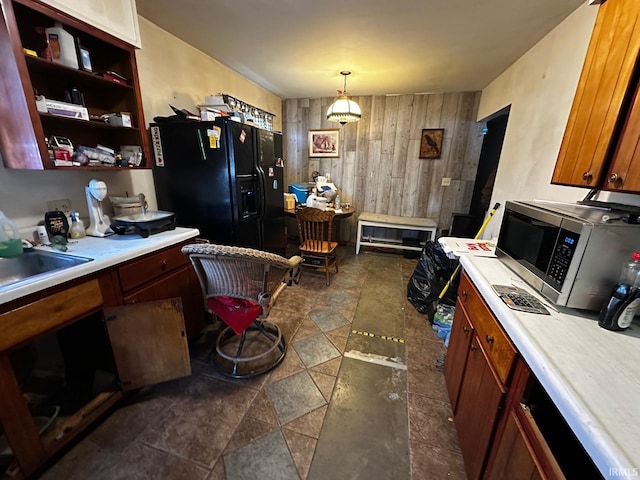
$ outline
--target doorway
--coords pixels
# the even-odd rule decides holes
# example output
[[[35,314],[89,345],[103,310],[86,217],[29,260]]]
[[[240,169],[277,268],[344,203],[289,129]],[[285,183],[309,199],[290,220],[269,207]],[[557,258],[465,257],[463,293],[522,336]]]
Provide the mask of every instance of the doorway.
[[[502,148],[510,111],[510,105],[490,117],[486,122],[484,137],[477,170],[469,214],[458,219],[452,220],[451,235],[469,238],[474,237],[484,220],[486,213],[491,207],[490,203],[493,186]]]

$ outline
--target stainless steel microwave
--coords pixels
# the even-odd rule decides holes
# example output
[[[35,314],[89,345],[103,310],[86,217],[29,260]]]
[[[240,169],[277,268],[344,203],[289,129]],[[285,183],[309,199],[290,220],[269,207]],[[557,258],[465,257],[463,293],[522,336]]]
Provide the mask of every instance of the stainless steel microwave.
[[[531,286],[556,305],[579,309],[600,310],[618,280],[622,264],[630,259],[633,251],[640,251],[640,226],[624,222],[621,215],[598,208],[551,202],[525,202],[507,201],[500,230],[496,251],[497,256]]]

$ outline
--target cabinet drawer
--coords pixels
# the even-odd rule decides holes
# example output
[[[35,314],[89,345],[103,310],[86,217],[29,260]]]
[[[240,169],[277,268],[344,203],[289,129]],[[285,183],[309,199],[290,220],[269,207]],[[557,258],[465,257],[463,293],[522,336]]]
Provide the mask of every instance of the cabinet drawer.
[[[459,299],[467,313],[472,326],[476,330],[476,334],[500,380],[506,385],[512,369],[516,355],[516,350],[502,329],[468,277],[463,273],[459,289]]]
[[[86,314],[100,308],[103,302],[99,282],[96,280],[92,280],[40,299],[16,309],[0,315],[0,329],[3,333],[0,337],[0,352],[43,333],[77,319]]]
[[[126,292],[138,287],[159,277],[183,265],[189,263],[189,258],[181,252],[181,247],[175,247],[126,264],[118,269],[120,283],[122,290]]]

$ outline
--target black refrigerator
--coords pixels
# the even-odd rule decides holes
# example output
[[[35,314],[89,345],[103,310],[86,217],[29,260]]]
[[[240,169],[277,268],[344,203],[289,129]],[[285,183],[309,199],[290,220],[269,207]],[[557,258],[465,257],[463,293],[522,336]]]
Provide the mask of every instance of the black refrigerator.
[[[178,226],[197,227],[203,237],[214,243],[250,247],[283,255],[285,249],[283,180],[282,139],[281,134],[232,121],[225,117],[212,122],[184,121],[170,121],[151,124],[150,130],[153,153],[153,174],[159,210],[175,212]]]

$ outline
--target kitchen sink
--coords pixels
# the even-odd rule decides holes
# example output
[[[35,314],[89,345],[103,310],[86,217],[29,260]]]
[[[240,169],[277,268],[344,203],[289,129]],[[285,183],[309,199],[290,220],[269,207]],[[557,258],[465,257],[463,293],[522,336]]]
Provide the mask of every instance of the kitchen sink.
[[[45,251],[36,250],[34,251],[26,252],[18,256],[10,258],[0,258],[0,288],[20,282],[24,280],[29,280],[41,275],[57,270],[61,270],[91,261],[93,259]]]

